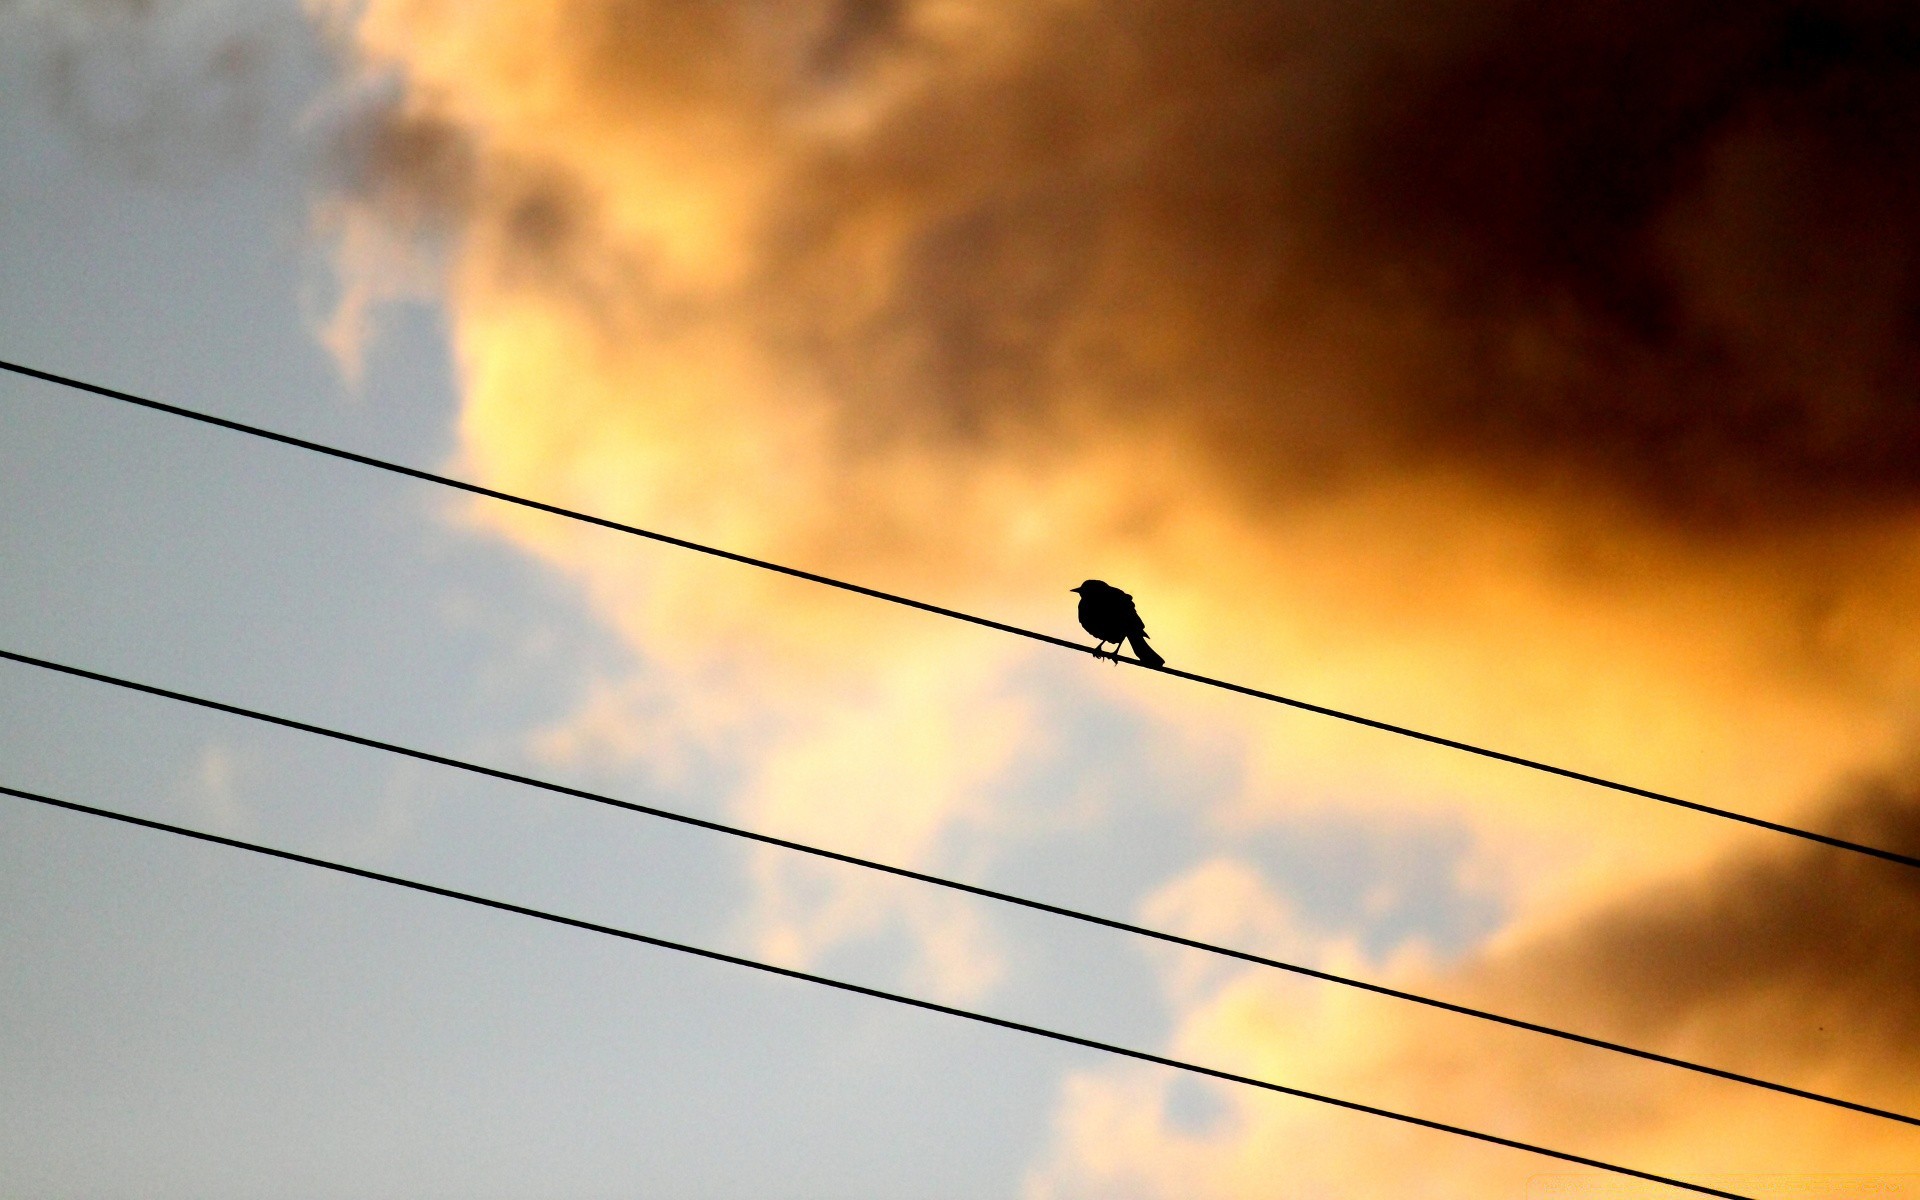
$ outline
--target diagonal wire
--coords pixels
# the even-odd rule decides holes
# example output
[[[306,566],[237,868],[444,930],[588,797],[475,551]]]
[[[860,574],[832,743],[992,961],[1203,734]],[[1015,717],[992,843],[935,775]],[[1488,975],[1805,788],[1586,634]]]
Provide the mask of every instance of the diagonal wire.
[[[250,852],[595,933],[950,1016],[1345,1109],[1727,1200],[1753,1200],[1738,1194],[1534,1144],[1138,1050],[767,963],[388,874],[0,785],[0,793],[39,804]]]
[[[31,656],[0,648],[0,659],[8,661],[491,778],[731,836],[1171,944],[1591,1047],[1918,1127],[1920,1118],[1671,1056],[1183,936],[934,875],[474,763]]]
[[[1,370],[349,462],[792,577],[1085,654],[1107,657],[1082,644],[987,618],[513,494],[477,484],[22,365],[0,359]],[[1918,869],[1920,858],[1705,804],[1220,679],[1163,666],[1155,668],[1115,656],[1115,660],[1201,684],[1434,745],[1737,822]]]

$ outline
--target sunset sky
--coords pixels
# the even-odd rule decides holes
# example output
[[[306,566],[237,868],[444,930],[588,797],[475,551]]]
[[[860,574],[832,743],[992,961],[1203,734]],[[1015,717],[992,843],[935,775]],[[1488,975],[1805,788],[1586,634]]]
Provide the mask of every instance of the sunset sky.
[[[1915,855],[1920,844],[1920,13],[1894,0],[1221,0],[0,0],[0,357],[1077,640],[1071,586],[1098,577],[1128,589],[1171,665]],[[1908,1113],[1920,1108],[1920,872],[1298,712],[9,376],[0,377],[0,646],[1267,954]],[[0,1194],[57,1197],[572,1197],[1443,1198],[1681,1195],[1499,1148],[0,798]],[[1756,1195],[1920,1194],[1920,1130],[32,670],[0,664],[0,783],[340,860]]]

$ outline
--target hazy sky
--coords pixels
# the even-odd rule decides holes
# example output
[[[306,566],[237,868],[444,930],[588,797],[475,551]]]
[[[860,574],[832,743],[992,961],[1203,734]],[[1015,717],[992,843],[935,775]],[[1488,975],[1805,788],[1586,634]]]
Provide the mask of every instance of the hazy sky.
[[[1761,5],[1736,21],[1705,4],[904,2],[438,4],[19,0],[0,9],[0,356],[1074,637],[1070,586],[1097,575],[1131,589],[1173,664],[1920,853],[1909,751],[1920,651],[1904,620],[1920,594],[1920,330],[1918,27],[1896,4]],[[1674,812],[522,512],[7,375],[0,385],[0,645],[1344,971],[1911,1112],[1920,898],[1907,875]],[[0,803],[0,1193],[52,1197],[1517,1197],[1550,1194],[1553,1163],[676,956],[8,800]],[[0,782],[805,968],[1681,1176],[1842,1180],[1920,1168],[1920,1139],[1897,1127],[1432,1015],[101,687],[0,666]]]

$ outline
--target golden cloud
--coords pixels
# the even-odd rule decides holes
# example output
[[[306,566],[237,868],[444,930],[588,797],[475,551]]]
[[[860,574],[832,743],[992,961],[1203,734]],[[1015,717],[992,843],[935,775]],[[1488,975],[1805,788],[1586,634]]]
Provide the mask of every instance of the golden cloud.
[[[1065,633],[1069,584],[1101,575],[1140,595],[1155,641],[1174,663],[1775,818],[1816,820],[1834,779],[1897,753],[1916,696],[1920,461],[1920,169],[1903,149],[1920,120],[1920,20],[1895,2],[1820,0],[1727,10],[1698,1],[1124,4],[1090,0],[788,0],[784,4],[595,0],[534,4],[372,0],[332,8],[378,102],[346,142],[349,204],[441,248],[462,387],[458,468],[489,485]],[[787,581],[490,508],[473,516],[578,581],[685,707],[623,718],[618,684],[544,744],[670,755],[678,738],[724,739],[745,766],[737,809],[788,833],[928,866],[948,831],[982,821],[1004,772],[1037,744],[1009,681],[1024,647]],[[1596,954],[1618,912],[1672,905],[1751,834],[1134,674],[1091,675],[1090,698],[1125,705],[1241,770],[1237,788],[1192,798],[1206,822],[1248,828],[1309,807],[1440,815],[1473,829],[1479,862],[1520,914],[1476,970],[1550,959],[1549,930]],[[1296,1019],[1254,987],[1192,1013],[1181,1037],[1294,1069],[1311,1039],[1320,1071],[1497,1116],[1540,1077],[1533,1055],[1430,1046],[1333,1001]],[[1166,1131],[1096,1162],[1092,1139],[1157,1128],[1148,1084],[1082,1081],[1068,1103],[1059,1180],[1186,1179]],[[1856,1132],[1779,1137],[1773,1107],[1706,1117],[1683,1087],[1606,1142],[1652,1155],[1705,1139],[1780,1162]],[[810,887],[763,863],[756,924],[768,949],[798,959],[872,927],[870,896],[794,903]],[[1526,1119],[1545,1133],[1600,1137],[1593,1114],[1622,1095],[1612,1067],[1584,1065]],[[1322,1116],[1246,1119],[1232,1135],[1233,1192],[1326,1126]],[[995,978],[988,948],[939,905],[913,917],[927,947],[971,948],[931,976],[959,995]],[[1498,995],[1551,994],[1545,967],[1520,967]],[[1689,1019],[1771,1038],[1714,1004]],[[1875,977],[1889,1003],[1911,1003],[1911,981]],[[1684,922],[1641,943],[1689,946]],[[1360,1149],[1336,1168],[1377,1177]]]

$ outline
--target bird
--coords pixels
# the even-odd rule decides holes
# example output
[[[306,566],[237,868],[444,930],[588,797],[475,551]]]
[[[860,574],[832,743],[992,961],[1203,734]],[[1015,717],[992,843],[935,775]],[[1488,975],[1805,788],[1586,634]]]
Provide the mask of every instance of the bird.
[[[1151,668],[1160,668],[1166,660],[1148,645],[1146,629],[1130,594],[1099,580],[1089,580],[1069,591],[1079,594],[1078,617],[1081,627],[1101,641],[1095,653],[1118,661],[1118,645],[1124,641],[1129,644],[1140,663]],[[1108,643],[1113,643],[1116,649],[1110,654],[1104,649]]]

